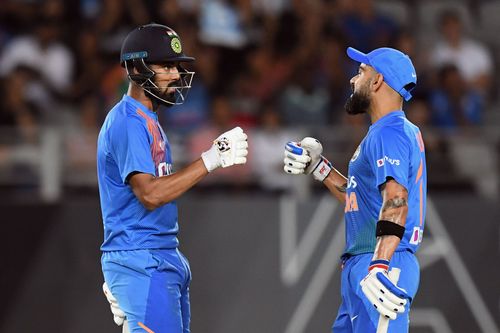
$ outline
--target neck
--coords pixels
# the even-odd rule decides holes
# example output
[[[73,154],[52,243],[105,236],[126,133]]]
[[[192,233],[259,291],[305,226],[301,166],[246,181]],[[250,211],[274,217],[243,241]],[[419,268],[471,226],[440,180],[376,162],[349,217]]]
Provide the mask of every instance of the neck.
[[[144,89],[143,89],[132,82],[130,82],[128,88],[127,95],[133,98],[138,101],[145,106],[150,110],[155,111],[153,108],[153,104],[150,98],[146,96]]]
[[[392,98],[386,97],[388,98],[373,98],[371,107],[368,113],[369,113],[371,119],[371,123],[373,124],[383,117],[389,113],[394,112],[392,111],[402,110],[403,103],[401,98]]]

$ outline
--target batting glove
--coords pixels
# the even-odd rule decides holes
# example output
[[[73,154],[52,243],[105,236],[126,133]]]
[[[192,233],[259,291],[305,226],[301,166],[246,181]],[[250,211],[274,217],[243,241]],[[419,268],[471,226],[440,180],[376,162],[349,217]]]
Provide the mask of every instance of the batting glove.
[[[305,137],[300,143],[292,142],[288,142],[285,147],[285,157],[284,162],[285,166],[284,168],[285,172],[293,174],[312,174],[315,179],[322,182],[326,178],[333,168],[330,162],[324,157],[321,154],[323,150],[321,143],[316,139],[309,137]]]
[[[206,152],[202,153],[201,157],[209,173],[210,172],[220,167],[226,168],[235,164],[245,164],[247,160],[246,156],[248,155],[248,147],[247,136],[240,127],[236,127],[231,130],[220,135],[213,143],[212,147]]]
[[[304,174],[307,167],[311,159],[307,151],[300,146],[300,143],[294,142],[289,142],[285,145],[284,158],[284,168],[285,172],[292,174]]]
[[[372,265],[368,275],[360,282],[361,287],[363,292],[367,298],[381,315],[392,320],[396,319],[397,315],[405,312],[405,306],[409,297],[405,290],[398,287],[390,278],[387,269],[379,266],[381,265]]]
[[[124,322],[126,317],[124,312],[119,306],[118,302],[114,296],[112,294],[106,282],[104,282],[103,287],[103,291],[105,295],[107,300],[110,304],[110,308],[112,313],[114,317],[114,321],[118,326],[122,326]]]

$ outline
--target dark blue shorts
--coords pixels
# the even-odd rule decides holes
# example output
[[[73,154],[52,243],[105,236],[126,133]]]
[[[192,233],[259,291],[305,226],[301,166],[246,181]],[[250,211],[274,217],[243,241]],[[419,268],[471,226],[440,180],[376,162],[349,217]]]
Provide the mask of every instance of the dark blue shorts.
[[[189,285],[191,278],[191,274],[188,262],[178,249],[168,249],[166,250],[140,250],[103,252],[101,261],[104,277],[112,293],[125,313],[128,321],[130,332],[135,333],[153,332],[158,333],[166,332],[171,333],[189,333],[190,320]]]
[[[372,253],[351,256],[344,263],[341,278],[341,293],[342,301],[335,321],[332,328],[333,333],[375,333],[380,315],[363,293],[361,289],[360,282],[368,273],[369,264],[373,256]],[[413,300],[418,288],[420,275],[419,264],[414,254],[408,251],[402,251],[400,252],[395,252],[391,260],[390,269],[394,267],[400,268],[401,272],[397,285],[401,288],[405,289]],[[389,328],[387,332],[392,333],[404,333],[409,331],[409,320],[410,302],[407,302],[405,313],[398,315],[396,319],[389,321]]]

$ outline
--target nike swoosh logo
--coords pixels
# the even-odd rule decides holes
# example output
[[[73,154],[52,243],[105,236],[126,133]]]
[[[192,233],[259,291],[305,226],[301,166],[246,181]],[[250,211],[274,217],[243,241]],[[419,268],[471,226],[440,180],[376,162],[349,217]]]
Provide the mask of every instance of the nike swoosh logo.
[[[352,322],[360,315],[357,315],[351,318],[351,322]]]

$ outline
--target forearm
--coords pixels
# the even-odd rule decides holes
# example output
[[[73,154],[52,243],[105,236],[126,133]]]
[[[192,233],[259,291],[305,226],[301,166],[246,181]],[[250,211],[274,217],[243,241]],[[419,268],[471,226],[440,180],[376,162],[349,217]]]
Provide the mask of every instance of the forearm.
[[[144,205],[149,209],[154,209],[159,207],[178,198],[202,179],[208,174],[208,172],[201,158],[181,170],[173,174],[166,176],[155,178],[149,183],[142,196]]]
[[[347,187],[347,178],[334,168],[333,168],[329,174],[325,179],[323,183],[329,190],[341,203],[345,204],[346,200],[345,196]]]
[[[377,260],[381,259],[390,261],[392,257],[400,242],[400,239],[396,236],[391,235],[382,236],[377,238],[377,242],[376,246],[372,260]]]
[[[384,190],[383,195],[383,204],[379,214],[379,220],[388,221],[404,227],[405,225],[408,211],[407,200],[407,193],[401,186],[400,190],[389,189],[389,191]],[[387,235],[378,237],[376,247],[374,253],[373,260],[383,259],[387,261],[391,259],[400,242],[400,238],[394,235]]]

